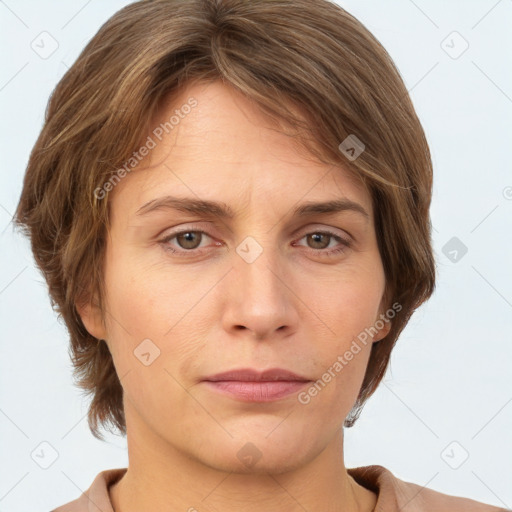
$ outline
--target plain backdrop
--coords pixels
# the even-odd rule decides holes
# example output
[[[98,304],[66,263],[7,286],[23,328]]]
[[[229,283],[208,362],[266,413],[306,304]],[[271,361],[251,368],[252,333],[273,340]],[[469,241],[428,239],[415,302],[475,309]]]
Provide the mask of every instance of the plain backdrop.
[[[381,464],[400,478],[436,490],[508,508],[512,507],[512,176],[510,154],[512,135],[512,4],[510,0],[435,1],[417,0],[353,0],[339,2],[382,42],[398,66],[411,95],[431,147],[435,173],[434,197],[431,210],[438,272],[437,290],[431,300],[417,311],[398,342],[385,378],[353,428],[345,430],[345,466]],[[0,203],[0,353],[0,512],[44,512],[78,497],[101,470],[127,466],[126,439],[111,434],[101,443],[88,430],[86,416],[88,402],[73,385],[66,330],[50,306],[45,282],[35,267],[27,240],[13,230],[12,220],[29,154],[42,126],[46,104],[51,91],[91,37],[112,14],[129,3],[122,0],[56,1],[0,0],[1,66],[0,70],[1,142]],[[36,48],[42,36],[48,55]]]

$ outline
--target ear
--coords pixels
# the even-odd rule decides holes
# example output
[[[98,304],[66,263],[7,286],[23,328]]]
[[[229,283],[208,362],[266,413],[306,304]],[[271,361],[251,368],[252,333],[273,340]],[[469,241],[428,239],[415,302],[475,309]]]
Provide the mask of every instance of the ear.
[[[392,323],[391,319],[387,318],[386,312],[389,308],[388,307],[390,301],[390,297],[389,295],[390,291],[386,288],[380,303],[380,312],[379,316],[375,321],[374,326],[379,326],[383,324],[382,328],[378,332],[372,341],[376,342],[380,341],[388,335],[391,329]]]
[[[94,296],[93,300],[86,301],[76,305],[77,311],[87,331],[94,337],[98,339],[107,339],[107,334],[103,318],[102,312],[99,306],[99,303]]]
[[[386,319],[384,320],[380,319],[383,317],[379,317],[376,321],[380,325],[382,322],[383,326],[378,332],[373,339],[373,342],[376,342],[380,341],[388,335],[391,329],[391,320],[387,319],[385,315],[381,315]]]

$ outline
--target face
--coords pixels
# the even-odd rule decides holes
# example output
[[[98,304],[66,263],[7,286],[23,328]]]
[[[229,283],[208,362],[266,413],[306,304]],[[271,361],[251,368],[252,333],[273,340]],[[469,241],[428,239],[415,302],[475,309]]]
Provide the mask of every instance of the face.
[[[256,107],[231,88],[216,82],[191,85],[159,113],[155,128],[180,110],[167,134],[150,135],[155,144],[143,161],[117,184],[110,197],[111,221],[105,259],[106,310],[103,324],[94,309],[84,309],[81,316],[92,335],[107,340],[123,388],[128,435],[138,436],[137,443],[150,445],[160,454],[177,450],[206,465],[228,471],[251,471],[245,455],[259,460],[252,470],[283,472],[313,459],[333,441],[357,398],[373,343],[388,334],[388,324],[358,349],[350,360],[344,357],[360,334],[373,325],[382,313],[385,280],[374,229],[370,194],[345,169],[320,163],[299,150],[295,140],[276,130]],[[270,369],[286,370],[299,376],[299,381],[276,373],[274,382],[248,381],[247,375],[232,375],[213,382],[207,379],[221,372],[250,368],[260,373]],[[303,208],[308,205],[342,200],[353,208]],[[177,200],[215,202],[218,208],[178,206]]]

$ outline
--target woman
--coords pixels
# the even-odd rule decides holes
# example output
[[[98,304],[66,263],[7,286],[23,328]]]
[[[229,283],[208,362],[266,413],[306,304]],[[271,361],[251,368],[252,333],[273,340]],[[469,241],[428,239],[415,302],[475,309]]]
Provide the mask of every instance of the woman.
[[[128,437],[129,467],[101,472],[85,495],[55,511],[215,510],[274,511],[500,510],[473,500],[445,495],[399,479],[381,465],[346,469],[343,459],[343,428],[352,426],[385,373],[394,344],[414,311],[431,296],[435,285],[435,264],[431,245],[429,209],[432,191],[432,168],[428,145],[404,84],[386,51],[356,19],[326,0],[189,0],[159,0],[135,2],[118,12],[100,29],[55,89],[49,104],[46,122],[31,155],[15,220],[30,235],[35,258],[48,281],[50,293],[70,332],[73,361],[80,386],[92,394],[88,420],[92,433],[101,439],[100,426],[112,425]]]

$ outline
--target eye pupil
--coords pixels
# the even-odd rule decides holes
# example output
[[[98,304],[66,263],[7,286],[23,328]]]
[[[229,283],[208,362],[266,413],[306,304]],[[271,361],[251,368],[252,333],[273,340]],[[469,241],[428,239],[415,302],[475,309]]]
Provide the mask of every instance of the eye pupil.
[[[320,247],[317,246],[313,248],[322,249],[329,245],[329,239],[331,235],[320,233],[314,233],[310,235],[308,235],[309,240],[313,242],[313,244],[320,244]],[[324,237],[327,241],[327,243],[321,243],[321,238]]]
[[[176,238],[180,246],[185,249],[195,249],[199,245],[198,240],[200,240],[200,236],[198,236],[198,232],[192,232],[186,232],[179,234]],[[196,240],[193,240],[195,236]]]

